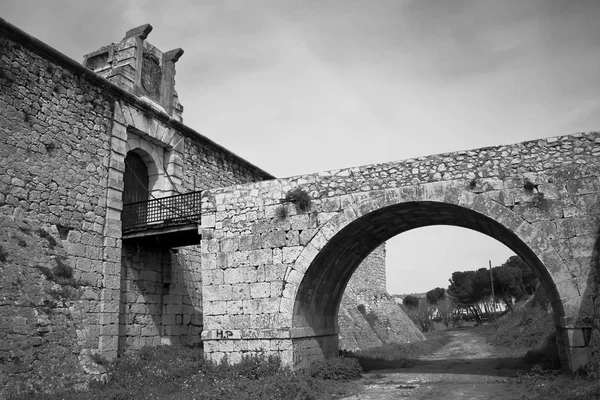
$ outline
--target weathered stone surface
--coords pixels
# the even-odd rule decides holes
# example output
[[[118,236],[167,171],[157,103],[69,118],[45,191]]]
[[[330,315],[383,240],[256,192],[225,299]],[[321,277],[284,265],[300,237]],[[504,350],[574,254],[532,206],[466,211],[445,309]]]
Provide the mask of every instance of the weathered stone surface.
[[[10,332],[0,331],[0,343],[18,343],[24,349],[36,349],[60,343],[64,351],[74,339],[79,347],[72,349],[85,372],[103,374],[91,361],[96,354],[110,358],[127,349],[184,341],[195,344],[202,337],[209,358],[239,360],[241,352],[265,351],[279,355],[286,363],[302,365],[312,358],[335,355],[338,347],[338,307],[353,272],[370,252],[394,235],[413,228],[435,224],[450,224],[470,228],[494,237],[517,252],[537,272],[552,301],[559,329],[592,329],[590,343],[593,361],[598,344],[597,290],[600,165],[600,134],[594,132],[438,155],[275,180],[270,175],[181,124],[153,104],[122,90],[135,87],[135,70],[124,64],[135,55],[125,48],[146,35],[128,35],[113,60],[124,63],[113,78],[115,86],[0,20],[0,215],[41,225],[61,245],[68,264],[82,283],[80,302],[62,307],[78,328],[53,335],[51,316],[34,321],[32,307],[1,306],[1,315],[11,325]],[[157,197],[203,189],[202,244],[174,252],[124,243],[120,220],[123,204],[125,157],[130,150],[139,154],[149,170],[149,193]],[[575,333],[560,343],[565,362],[571,366],[583,364],[587,348],[571,346],[582,342]],[[293,188],[305,190],[313,201],[309,212],[300,212],[293,204],[281,204],[281,199]],[[17,373],[30,376],[53,362],[41,357],[31,367],[20,365]],[[14,280],[15,271],[30,271],[36,260],[2,266]],[[0,295],[10,297],[15,295],[8,279],[0,285]],[[37,296],[36,288],[23,291],[29,299]],[[177,53],[168,52],[170,62],[176,61]],[[289,212],[281,219],[282,206]]]
[[[180,123],[181,109],[176,93],[172,93],[174,113],[167,113],[151,102],[126,92],[135,87],[135,75],[122,68],[111,79],[118,87],[100,78],[94,73],[13,27],[0,18],[0,182],[0,216],[30,221],[48,231],[61,248],[67,264],[72,267],[75,279],[82,282],[80,303],[60,307],[63,319],[72,313],[77,329],[59,334],[44,331],[55,322],[40,327],[40,336],[32,326],[34,311],[30,306],[0,306],[0,318],[10,320],[16,332],[0,330],[0,343],[30,343],[29,349],[45,349],[50,341],[61,342],[72,356],[57,357],[71,364],[63,368],[53,366],[56,361],[46,355],[33,361],[27,354],[27,368],[19,368],[20,376],[0,374],[0,398],[7,383],[6,376],[15,382],[40,375],[48,387],[70,382],[69,374],[101,374],[91,359],[99,356],[112,358],[128,349],[179,342],[198,344],[203,327],[200,258],[200,246],[191,246],[176,253],[133,243],[124,244],[121,223],[124,184],[125,156],[132,151],[140,155],[148,170],[150,195],[159,197],[209,188],[272,178],[270,175]],[[128,37],[114,49],[114,67],[125,66],[138,55],[128,53],[127,46],[159,52],[140,37]],[[7,276],[22,273],[36,264],[36,259],[14,263],[1,265]],[[0,298],[13,296],[11,282],[0,282]],[[178,52],[166,52],[164,62],[174,62]],[[223,276],[215,273],[209,279],[223,286]],[[253,293],[257,300],[266,295],[266,286]],[[252,254],[253,263],[267,254]],[[206,264],[217,263],[214,256]],[[73,327],[65,322],[65,330]],[[8,243],[6,236],[0,244]]]
[[[386,290],[385,246],[383,245],[376,249],[362,262],[349,281],[342,298],[338,315],[339,335],[339,345],[341,349],[354,350],[365,349],[392,342],[403,343],[422,340],[426,338],[399,306],[391,299]]]
[[[202,205],[205,218],[215,217],[215,225],[210,237],[218,242],[237,237],[243,238],[244,243],[259,243],[266,256],[254,264],[245,261],[246,265],[270,268],[269,260],[281,260],[287,266],[282,276],[269,278],[283,283],[282,293],[272,292],[271,297],[294,301],[291,324],[278,326],[290,329],[297,345],[294,349],[312,358],[318,346],[304,347],[298,343],[311,343],[315,337],[333,337],[348,313],[344,311],[339,318],[337,308],[352,274],[369,253],[392,236],[421,226],[447,224],[470,228],[495,238],[520,255],[536,273],[550,295],[558,327],[589,329],[596,315],[591,301],[597,290],[594,281],[597,265],[594,249],[600,218],[600,212],[597,206],[600,170],[600,161],[596,155],[600,146],[600,133],[593,132],[419,158],[209,190],[203,193]],[[299,188],[312,198],[311,209],[303,214],[290,204],[280,204],[287,192]],[[273,232],[284,229],[287,237],[302,237],[310,230],[299,245],[262,240]],[[226,271],[248,258],[243,250],[226,253],[230,262],[221,265]],[[243,310],[236,318],[223,321],[222,329],[236,329],[235,322],[245,314]],[[570,357],[572,347],[564,343],[564,365],[573,366]],[[268,315],[267,307],[261,304],[251,312]],[[334,355],[330,345],[319,356]],[[208,245],[201,248],[219,258],[220,251],[210,252]],[[274,210],[282,207],[288,211],[283,217]],[[250,224],[247,217],[251,212],[253,217]],[[298,363],[302,357],[295,355]]]
[[[83,374],[85,366],[79,364],[78,355],[83,347],[88,347],[97,342],[92,323],[94,312],[86,308],[87,298],[96,298],[94,287],[80,281],[81,277],[77,276],[73,283],[59,284],[55,275],[56,268],[72,268],[60,238],[38,222],[0,215],[0,274],[2,278],[0,285],[0,394],[10,391],[17,392],[33,389],[50,390],[84,386]],[[82,296],[83,291],[87,291],[87,296]]]

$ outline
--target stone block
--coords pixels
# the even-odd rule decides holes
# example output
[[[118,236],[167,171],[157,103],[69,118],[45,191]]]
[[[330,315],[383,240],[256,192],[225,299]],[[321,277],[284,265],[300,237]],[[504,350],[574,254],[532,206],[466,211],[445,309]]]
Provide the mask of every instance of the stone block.
[[[221,239],[220,244],[221,252],[224,253],[230,253],[238,250],[239,248],[239,237],[235,237],[231,238],[225,238]]]
[[[243,304],[243,300],[234,300],[232,301],[227,301],[226,304],[226,312],[229,314],[242,314],[244,310]]]
[[[586,347],[578,348],[573,348],[569,347],[568,349],[569,369],[572,371],[577,371],[581,368],[585,368],[588,362],[590,353],[590,348]]]
[[[262,282],[260,283],[254,283],[250,285],[250,297],[253,299],[270,297],[271,293],[271,284],[268,282]]]
[[[209,286],[203,286],[203,297],[204,301],[218,301],[222,300],[219,295],[219,288],[223,285],[211,285]],[[206,312],[210,311],[205,309],[205,313]]]
[[[244,282],[247,282],[245,273],[244,268],[240,267],[236,268],[230,268],[223,271],[224,281],[225,282],[229,284],[236,284]]]
[[[241,300],[250,299],[250,284],[248,283],[240,283],[236,284],[232,284],[232,300]]]
[[[273,254],[272,249],[264,249],[260,250],[255,250],[251,251],[248,258],[248,262],[253,266],[264,265],[268,265],[272,264],[272,258]]]
[[[312,228],[315,226],[311,226],[309,215],[305,214],[300,214],[298,215],[291,215],[289,218],[292,230],[302,230],[310,228]]]
[[[212,269],[217,268],[217,258],[216,254],[212,253],[204,253],[204,251],[201,255],[201,264],[203,269]]]
[[[243,300],[243,312],[246,314],[259,314],[263,313],[262,308],[261,299],[251,299],[247,300]]]
[[[262,235],[262,247],[265,248],[271,249],[275,248],[279,248],[285,246],[287,241],[287,236],[289,233],[286,236],[286,232],[282,230],[278,230],[274,231],[268,232]]]
[[[284,264],[293,264],[304,249],[304,247],[302,246],[294,246],[292,247],[284,247],[282,250],[282,259]]]

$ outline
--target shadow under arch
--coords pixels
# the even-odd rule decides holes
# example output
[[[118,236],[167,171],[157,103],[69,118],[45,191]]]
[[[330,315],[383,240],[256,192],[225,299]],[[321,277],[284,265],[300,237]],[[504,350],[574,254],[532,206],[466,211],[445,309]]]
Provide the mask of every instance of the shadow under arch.
[[[346,286],[352,275],[367,255],[381,244],[394,236],[412,229],[434,225],[450,225],[471,229],[494,238],[508,247],[524,260],[538,278],[548,294],[556,318],[565,315],[559,292],[548,270],[533,250],[510,229],[499,222],[481,213],[459,205],[434,201],[410,201],[383,206],[367,212],[342,227],[320,248],[310,263],[297,290],[293,309],[292,326],[296,332],[310,332],[312,336],[324,338],[317,341],[324,357],[337,355],[337,316],[340,303]],[[295,363],[300,366],[303,362],[302,345],[298,343],[295,347]]]

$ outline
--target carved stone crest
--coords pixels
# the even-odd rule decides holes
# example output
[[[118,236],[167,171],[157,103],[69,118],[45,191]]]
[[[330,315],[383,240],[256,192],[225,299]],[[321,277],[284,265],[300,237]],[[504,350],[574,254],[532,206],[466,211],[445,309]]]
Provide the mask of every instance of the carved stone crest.
[[[153,54],[148,53],[144,53],[143,58],[142,66],[141,83],[143,87],[151,96],[156,97],[160,96],[160,89],[162,78],[162,72],[159,61]]]

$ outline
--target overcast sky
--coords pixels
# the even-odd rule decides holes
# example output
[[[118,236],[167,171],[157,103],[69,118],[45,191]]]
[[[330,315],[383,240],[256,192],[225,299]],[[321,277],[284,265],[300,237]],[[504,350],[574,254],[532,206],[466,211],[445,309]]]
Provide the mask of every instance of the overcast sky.
[[[164,51],[179,47],[186,51],[177,64],[176,86],[184,111],[184,123],[278,177],[381,162],[600,129],[600,1],[552,0],[374,0],[168,1],[0,0],[0,16],[80,62],[83,55],[111,42],[118,42],[127,30],[148,22],[155,28],[147,40]],[[388,289],[395,293],[426,291],[436,286],[446,287],[451,271],[474,269],[504,262],[511,252],[495,241],[477,233],[467,235],[457,228],[425,228],[404,233],[388,243]]]

